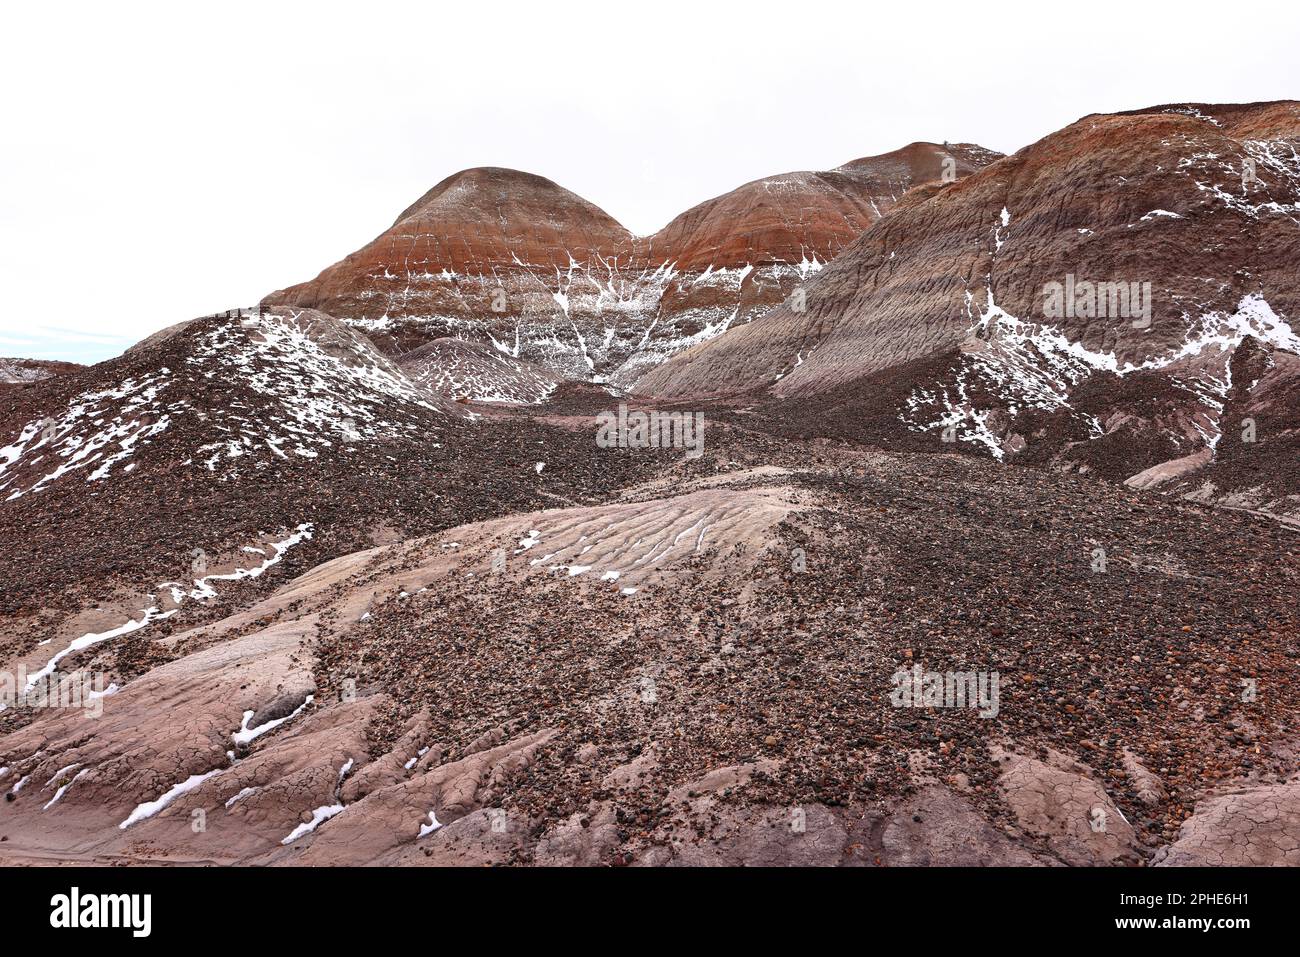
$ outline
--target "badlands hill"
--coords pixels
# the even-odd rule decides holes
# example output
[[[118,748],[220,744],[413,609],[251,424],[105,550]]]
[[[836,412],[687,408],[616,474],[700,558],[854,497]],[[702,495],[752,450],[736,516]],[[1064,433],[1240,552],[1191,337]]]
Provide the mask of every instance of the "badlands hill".
[[[1298,514],[1295,403],[1300,346],[1292,321],[1300,308],[1300,104],[1285,101],[1243,106],[1181,105],[1086,118],[951,185],[925,187],[871,228],[808,285],[803,311],[784,305],[741,329],[682,353],[641,377],[634,388],[645,395],[678,400],[726,393],[794,399],[819,409],[833,430],[871,421],[877,438],[906,442],[903,429],[1008,461],[1078,470],[1283,514]]]
[[[506,359],[543,367],[556,380],[610,381],[623,386],[667,356],[748,321],[779,302],[890,209],[912,186],[971,173],[999,155],[970,144],[943,145],[916,143],[892,153],[856,160],[832,171],[791,173],[753,182],[683,213],[654,235],[637,239],[599,208],[543,177],[497,168],[470,169],[447,178],[400,215],[389,230],[312,281],[272,294],[267,303],[319,309],[367,332],[384,352],[396,358],[440,338],[493,346]],[[448,379],[451,395],[473,398],[501,394],[498,377],[479,391],[472,380]],[[532,370],[520,369],[520,394],[528,394]]]
[[[1297,529],[1224,490],[1285,479],[1294,411],[1295,104],[1245,107],[1172,107],[1088,119],[992,165],[976,150],[946,184],[942,148],[925,144],[832,171],[750,183],[642,240],[547,180],[494,170],[453,176],[406,212],[384,241],[264,307],[179,323],[110,361],[0,392],[0,672],[24,688],[102,674],[103,688],[79,708],[0,707],[0,863],[514,864],[1149,865],[1299,863]],[[635,379],[634,410],[696,412],[706,419],[702,452],[598,445],[597,419]],[[1153,287],[1150,325],[1080,314],[1032,318],[1051,277],[1130,279]],[[986,696],[979,708],[897,697],[901,676],[970,675]],[[1258,420],[1257,442],[1236,442],[1238,415]],[[805,311],[774,306],[806,282]],[[1178,458],[1210,450],[1206,464],[1179,472]],[[1153,493],[1194,481],[1181,498]]]

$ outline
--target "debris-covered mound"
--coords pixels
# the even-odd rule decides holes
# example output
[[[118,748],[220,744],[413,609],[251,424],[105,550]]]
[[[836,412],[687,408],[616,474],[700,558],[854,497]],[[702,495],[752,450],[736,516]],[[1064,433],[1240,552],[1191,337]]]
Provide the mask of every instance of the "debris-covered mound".
[[[402,355],[397,362],[410,378],[436,395],[449,396],[457,400],[517,404],[536,404],[547,398],[557,386],[556,376],[546,369],[516,357],[508,350],[481,343],[446,338],[435,340]]]
[[[472,410],[435,394],[375,350],[359,332],[321,313],[294,310],[207,317],[180,326],[115,360],[25,387],[1,397],[0,528],[7,546],[0,555],[0,655],[39,669],[76,641],[113,641],[121,628],[176,628],[197,617],[227,614],[276,584],[329,558],[372,545],[522,509],[599,501],[622,482],[656,467],[653,459],[604,462],[590,436],[525,418],[485,423]]]
[[[444,401],[420,389],[363,337],[331,317],[307,310],[259,313],[198,319],[152,346],[51,382],[48,389],[15,395],[4,411],[4,427],[15,435],[0,466],[0,495],[7,502],[63,484],[85,481],[93,486],[137,470],[150,471],[160,466],[152,452],[166,448],[168,464],[204,469],[226,481],[238,481],[242,470],[271,459],[314,458],[351,440],[428,432],[439,427],[445,411]]]
[[[0,740],[0,767],[13,799],[0,807],[0,854],[8,858],[344,864],[1136,864],[1236,838],[1241,825],[1216,794],[1235,789],[1273,806],[1294,774],[1296,609],[1288,597],[1300,579],[1296,533],[1276,523],[1090,482],[952,456],[899,456],[833,444],[798,445],[719,425],[710,453],[607,504],[512,515],[342,557],[314,569],[243,613],[170,636],[139,634],[168,659],[104,697],[102,719],[52,711]],[[1290,817],[1253,818],[1252,844],[1287,844]],[[770,461],[758,469],[732,465],[747,447]],[[970,699],[952,697],[954,676],[969,680]]]

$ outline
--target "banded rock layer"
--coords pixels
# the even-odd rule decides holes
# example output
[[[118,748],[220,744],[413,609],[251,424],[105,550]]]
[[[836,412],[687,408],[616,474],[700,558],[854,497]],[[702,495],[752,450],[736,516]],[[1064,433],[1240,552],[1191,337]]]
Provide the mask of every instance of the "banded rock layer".
[[[1180,105],[1085,118],[955,183],[923,187],[865,233],[808,286],[803,312],[784,304],[744,328],[685,352],[639,378],[638,392],[671,399],[745,393],[806,400],[841,392],[842,412],[861,416],[889,390],[891,407],[870,409],[902,428],[1007,460],[1090,471],[1148,487],[1178,480],[1184,491],[1286,514],[1300,513],[1294,474],[1287,478],[1299,421],[1292,411],[1300,343],[1293,325],[1300,306],[1300,105],[1286,101],[1238,106]],[[906,367],[915,380],[901,394],[881,387]],[[1217,466],[1244,453],[1252,465]]]
[[[796,172],[756,181],[688,210],[652,236],[637,238],[597,207],[543,177],[500,168],[476,168],[448,177],[399,216],[391,229],[313,280],[272,294],[267,303],[319,309],[368,332],[384,352],[398,357],[442,337],[490,345],[508,359],[545,367],[557,378],[627,384],[670,355],[750,321],[785,298],[918,184],[971,173],[999,155],[975,146],[916,143],[892,153],[856,160],[830,172]],[[449,395],[472,398],[496,396],[496,386],[449,376]]]

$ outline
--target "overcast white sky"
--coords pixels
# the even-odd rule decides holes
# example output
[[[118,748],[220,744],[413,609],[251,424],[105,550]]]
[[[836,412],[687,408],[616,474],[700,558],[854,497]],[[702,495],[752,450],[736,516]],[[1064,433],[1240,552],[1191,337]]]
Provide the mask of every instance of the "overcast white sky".
[[[545,175],[601,206],[635,232],[652,232],[688,206],[761,176],[794,169],[822,169],[918,140],[972,141],[1009,153],[1084,115],[1179,101],[1235,102],[1300,97],[1300,15],[1297,3],[1104,2],[1064,5],[1047,3],[685,2],[443,3],[223,2],[219,4],[15,3],[6,5],[0,48],[0,354],[97,362],[166,324],[257,300],[269,291],[310,277],[375,236],[428,187],[462,167],[504,165]]]

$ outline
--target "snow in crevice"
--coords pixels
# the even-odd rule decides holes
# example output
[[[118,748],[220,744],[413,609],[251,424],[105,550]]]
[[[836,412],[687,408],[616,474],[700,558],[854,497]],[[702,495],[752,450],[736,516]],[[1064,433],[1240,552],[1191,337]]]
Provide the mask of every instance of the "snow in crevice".
[[[196,789],[206,781],[221,772],[225,768],[218,768],[202,774],[196,774],[175,785],[156,799],[139,804],[118,827],[123,830],[154,816],[185,794]]]
[[[180,609],[172,609],[163,613],[156,605],[146,609],[140,618],[131,620],[122,625],[104,632],[85,634],[73,640],[66,648],[52,656],[42,668],[28,677],[27,691],[31,691],[36,684],[52,674],[62,659],[101,642],[133,632],[145,627],[154,621],[165,619],[176,613]]]
[[[806,252],[801,254],[801,259],[797,266],[801,280],[806,280],[809,276],[822,270],[825,266],[814,252],[809,259]]]
[[[257,738],[294,719],[313,703],[314,695],[307,694],[302,704],[289,714],[281,718],[273,719],[253,728],[249,728],[249,723],[257,712],[253,710],[245,710],[240,729],[232,735],[232,740],[235,745],[247,745]]]
[[[341,786],[348,773],[354,765],[354,758],[348,758],[340,768],[334,790],[334,803],[318,807],[313,810],[309,821],[301,823],[281,841],[281,845],[286,846],[298,839],[316,830],[320,825],[343,812],[346,808],[341,799]]]
[[[79,771],[67,782],[59,786],[53,797],[43,806],[43,810],[47,810],[59,801],[74,783],[90,771],[89,767]],[[54,780],[57,780],[59,776],[57,774]]]
[[[1008,209],[1004,206],[998,218],[998,223],[994,227],[994,254],[999,253],[1005,242],[1002,237],[1002,231],[1008,227],[1011,219]]]
[[[317,827],[345,810],[345,804],[334,804],[317,808],[312,811],[312,817],[310,821],[299,824],[291,833],[281,840],[281,845],[287,846],[299,838],[314,831]]]
[[[164,611],[155,603],[144,609],[139,618],[132,619],[114,628],[101,632],[86,633],[72,640],[67,647],[53,655],[40,669],[29,676],[26,690],[30,692],[37,683],[53,673],[62,659],[105,641],[138,631],[157,621],[169,618],[181,610],[180,606],[186,599],[201,600],[216,597],[217,593],[210,583],[217,581],[233,581],[258,577],[281,560],[287,550],[312,536],[312,523],[303,523],[283,541],[269,543],[274,553],[257,566],[242,568],[228,574],[216,574],[195,580],[193,589],[187,589],[175,582],[164,583],[157,589],[170,594],[174,606]],[[107,690],[103,696],[111,694],[113,690]],[[156,597],[150,594],[151,601]]]
[[[430,750],[429,745],[418,749],[416,754],[404,764],[404,770],[411,770],[419,760],[421,758]]]
[[[1025,322],[1009,314],[995,303],[990,290],[985,311],[974,328],[983,331],[992,331],[994,341],[1022,351],[1029,345],[1043,355],[1082,369],[1102,370],[1124,375],[1143,370],[1160,369],[1216,349],[1223,354],[1229,353],[1248,336],[1254,336],[1276,348],[1300,354],[1300,339],[1286,320],[1278,316],[1263,296],[1256,294],[1245,295],[1231,314],[1220,310],[1207,311],[1195,319],[1186,316],[1187,329],[1181,344],[1168,351],[1137,363],[1119,361],[1115,353],[1090,349],[1079,342],[1073,341],[1052,325]]]
[[[242,789],[236,794],[224,802],[224,807],[228,809],[245,798],[251,796],[258,792],[259,788],[250,786]]]
[[[314,523],[301,523],[286,539],[268,543],[273,553],[256,566],[236,568],[233,572],[208,575],[194,580],[194,588],[186,589],[181,583],[171,582],[164,583],[159,587],[170,590],[174,602],[179,605],[184,599],[202,600],[217,597],[218,593],[212,586],[213,582],[234,581],[259,577],[280,561],[289,549],[312,538]],[[265,554],[262,549],[243,549]]]
[[[1195,108],[1190,106],[1186,107],[1170,108],[1165,110],[1165,113],[1186,115],[1206,122],[1216,127],[1221,127],[1222,125],[1218,119],[1206,115]]]

